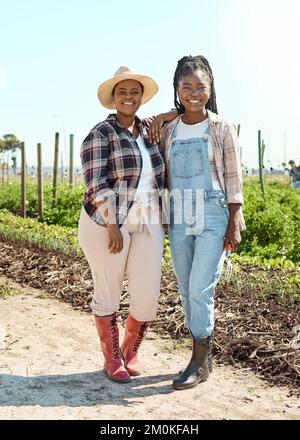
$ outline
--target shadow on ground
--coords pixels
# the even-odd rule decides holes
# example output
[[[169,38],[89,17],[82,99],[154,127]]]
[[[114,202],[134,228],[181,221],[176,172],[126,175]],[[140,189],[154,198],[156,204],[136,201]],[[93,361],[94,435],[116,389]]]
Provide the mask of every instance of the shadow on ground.
[[[98,404],[105,405],[105,404],[112,405],[133,406],[137,403],[134,399],[149,397],[160,394],[168,394],[174,391],[171,385],[173,378],[177,375],[167,375],[145,376],[133,378],[130,383],[121,384],[108,380],[105,376],[103,371],[97,371],[87,373],[63,375],[47,375],[31,377],[5,374],[0,374],[0,406],[29,406],[38,405],[44,407],[58,406],[67,405],[72,407],[83,406],[93,406]]]

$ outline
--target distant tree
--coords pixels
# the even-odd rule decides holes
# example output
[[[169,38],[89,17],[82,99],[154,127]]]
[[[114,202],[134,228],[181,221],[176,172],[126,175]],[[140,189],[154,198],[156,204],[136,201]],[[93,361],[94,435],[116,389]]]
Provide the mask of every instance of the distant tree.
[[[5,143],[3,139],[0,139],[0,151],[1,153],[5,151]]]
[[[0,139],[0,151],[2,154],[3,164],[4,162],[4,154],[9,151],[13,152],[12,153],[12,158],[11,156],[12,163],[12,167],[14,171],[14,174],[16,174],[17,162],[16,153],[16,149],[19,148],[20,142],[18,138],[13,134],[5,134],[7,135],[3,135],[2,139]]]

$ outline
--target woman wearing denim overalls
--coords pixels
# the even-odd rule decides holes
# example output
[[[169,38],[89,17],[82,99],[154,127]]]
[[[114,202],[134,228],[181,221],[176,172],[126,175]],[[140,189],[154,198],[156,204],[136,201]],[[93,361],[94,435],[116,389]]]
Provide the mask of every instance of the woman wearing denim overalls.
[[[193,341],[192,357],[187,367],[173,380],[173,388],[178,389],[186,389],[206,380],[212,368],[212,349],[214,322],[214,291],[221,274],[226,249],[234,253],[241,240],[240,232],[245,226],[241,207],[243,203],[240,151],[236,130],[234,126],[217,115],[217,110],[213,75],[208,62],[203,56],[181,58],[178,63],[174,77],[175,105],[179,115],[176,119],[165,126],[162,135],[170,194],[170,222],[169,231],[170,245],[173,263],[177,277],[181,299],[187,325],[192,335]],[[157,137],[158,124],[154,122],[151,128],[151,136]]]

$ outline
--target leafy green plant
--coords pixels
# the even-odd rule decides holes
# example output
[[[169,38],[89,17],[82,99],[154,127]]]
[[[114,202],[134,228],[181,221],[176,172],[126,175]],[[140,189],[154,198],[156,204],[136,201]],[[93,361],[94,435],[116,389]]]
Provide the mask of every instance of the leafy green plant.
[[[290,188],[287,182],[279,182],[275,181],[270,183],[266,186],[266,192],[264,196],[259,192],[259,183],[257,179],[253,179],[246,182],[244,186],[244,196],[245,200],[244,213],[247,229],[243,234],[243,240],[239,250],[240,255],[260,256],[264,259],[281,257],[295,262],[300,261],[300,200],[299,195]]]
[[[0,298],[5,298],[14,294],[14,292],[10,285],[9,286],[6,282],[5,284],[1,283],[0,284]]]
[[[71,228],[55,225],[48,225],[37,221],[33,219],[25,219],[15,216],[8,212],[2,211],[0,214],[0,236],[10,239],[28,242],[28,243],[33,244],[42,248],[57,250],[67,253],[81,253],[77,240],[77,228]]]

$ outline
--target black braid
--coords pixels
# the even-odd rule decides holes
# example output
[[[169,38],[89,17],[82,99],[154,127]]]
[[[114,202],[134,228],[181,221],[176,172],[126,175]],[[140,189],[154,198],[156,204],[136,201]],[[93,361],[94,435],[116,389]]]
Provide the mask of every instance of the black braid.
[[[211,90],[210,97],[205,108],[215,113],[218,113],[217,109],[216,96],[214,84],[214,79],[213,75],[212,70],[207,59],[203,56],[200,55],[195,57],[191,56],[185,56],[178,61],[177,67],[174,76],[173,84],[174,88],[174,103],[177,110],[179,114],[184,114],[184,107],[177,98],[177,91],[179,82],[183,76],[190,74],[196,71],[196,70],[200,70],[208,75],[210,82],[210,86]]]

